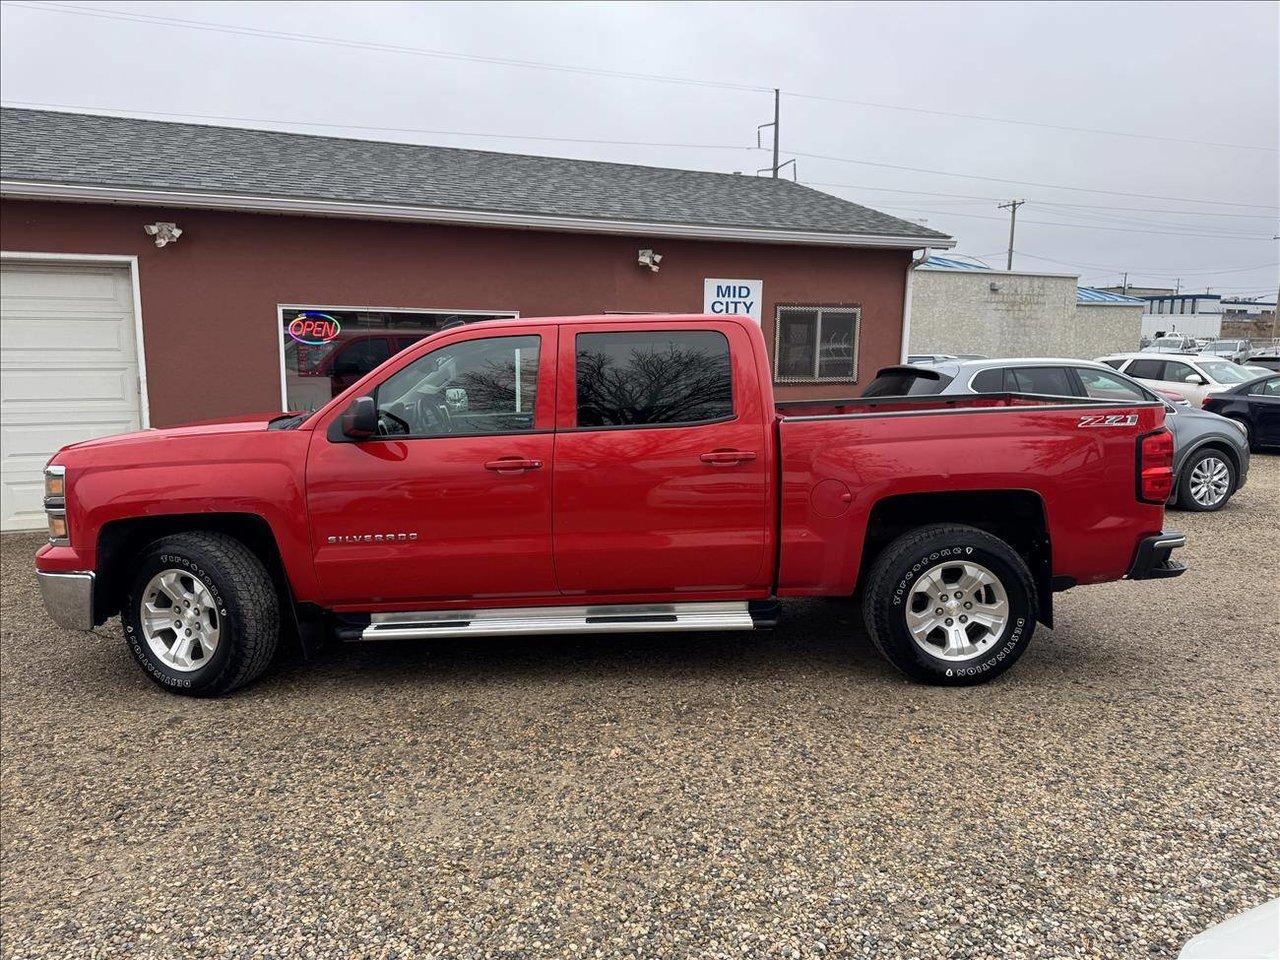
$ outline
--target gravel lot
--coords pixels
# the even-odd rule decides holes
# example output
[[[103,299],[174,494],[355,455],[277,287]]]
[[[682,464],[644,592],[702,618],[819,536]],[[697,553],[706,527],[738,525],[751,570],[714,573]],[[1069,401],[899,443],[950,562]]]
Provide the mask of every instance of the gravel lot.
[[[1172,957],[1192,933],[1280,894],[1279,616],[1280,457],[1256,456],[1250,484],[1220,515],[1171,513],[1169,525],[1188,532],[1190,573],[1175,581],[1090,587],[1059,596],[1057,631],[1042,630],[1015,670],[989,686],[951,692],[908,685],[875,655],[847,604],[795,603],[774,635],[655,636],[343,647],[310,666],[292,660],[253,688],[221,701],[189,701],[158,692],[131,662],[114,622],[94,637],[59,631],[44,619],[31,570],[34,537],[2,538],[3,957],[793,957]]]

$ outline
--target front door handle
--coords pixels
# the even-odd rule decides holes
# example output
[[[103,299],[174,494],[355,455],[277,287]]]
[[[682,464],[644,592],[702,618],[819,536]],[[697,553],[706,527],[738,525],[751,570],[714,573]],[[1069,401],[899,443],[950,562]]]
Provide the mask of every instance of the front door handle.
[[[758,455],[752,451],[728,450],[719,450],[705,453],[700,456],[700,461],[716,466],[727,466],[755,460]]]
[[[515,473],[539,469],[544,465],[541,460],[512,457],[506,457],[484,463],[485,469],[501,473]]]

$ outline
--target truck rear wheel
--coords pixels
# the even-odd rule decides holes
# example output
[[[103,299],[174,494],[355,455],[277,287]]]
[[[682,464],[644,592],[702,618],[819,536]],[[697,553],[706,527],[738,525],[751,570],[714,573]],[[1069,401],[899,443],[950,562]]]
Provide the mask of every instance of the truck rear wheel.
[[[193,696],[214,696],[234,690],[256,679],[269,666],[278,645],[280,626],[279,600],[272,580],[261,560],[240,541],[220,533],[195,532],[166,536],[149,545],[138,558],[122,612],[122,626],[132,654],[152,680],[171,692]]]
[[[1022,655],[1034,631],[1037,612],[1036,588],[1026,562],[1009,544],[984,531],[965,525],[938,524],[919,527],[895,539],[876,557],[866,581],[863,609],[867,629],[879,650],[892,664],[916,682],[958,686],[985,682],[1005,671]]]

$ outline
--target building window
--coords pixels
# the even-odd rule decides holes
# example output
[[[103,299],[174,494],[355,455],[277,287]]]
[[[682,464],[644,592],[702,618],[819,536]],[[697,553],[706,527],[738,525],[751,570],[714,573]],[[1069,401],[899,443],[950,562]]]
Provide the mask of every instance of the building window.
[[[575,350],[577,427],[584,428],[656,426],[716,422],[733,416],[730,348],[727,338],[718,331],[665,330],[630,333],[584,333],[576,335]]]
[[[776,381],[786,383],[809,382],[855,382],[857,378],[857,357],[860,322],[860,306],[789,305],[776,307],[774,371]]]
[[[341,393],[383,362],[426,336],[450,327],[474,321],[516,317],[517,313],[509,311],[443,311],[337,307],[290,307],[279,308],[283,376],[282,399],[286,410],[314,411]]]

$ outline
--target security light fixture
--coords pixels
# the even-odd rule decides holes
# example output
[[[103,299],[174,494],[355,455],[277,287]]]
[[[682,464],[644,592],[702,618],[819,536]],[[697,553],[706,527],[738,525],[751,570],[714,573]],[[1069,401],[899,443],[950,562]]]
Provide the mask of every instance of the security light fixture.
[[[660,268],[659,265],[663,257],[651,249],[641,249],[638,253],[638,258],[637,262],[640,267],[646,267],[653,272],[658,272]]]
[[[174,222],[156,222],[156,223],[144,225],[144,230],[146,234],[153,237],[156,246],[160,248],[177,241],[183,232]]]

